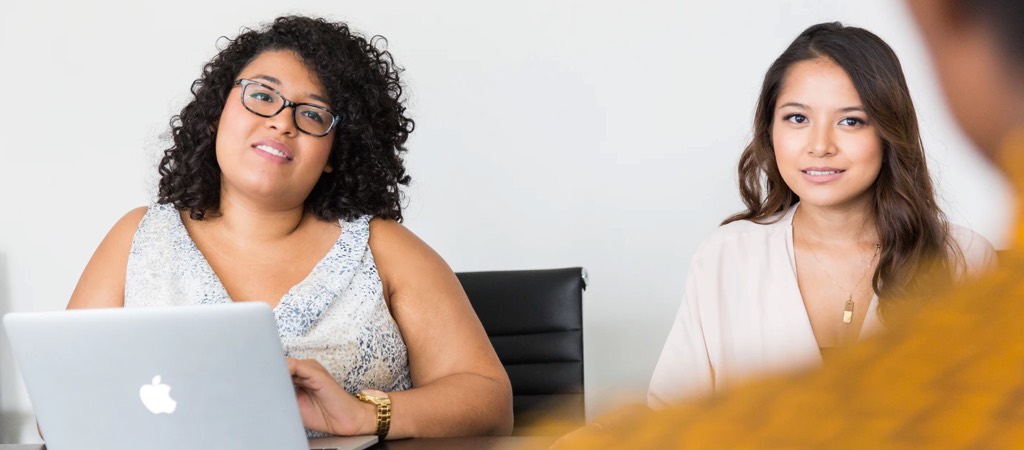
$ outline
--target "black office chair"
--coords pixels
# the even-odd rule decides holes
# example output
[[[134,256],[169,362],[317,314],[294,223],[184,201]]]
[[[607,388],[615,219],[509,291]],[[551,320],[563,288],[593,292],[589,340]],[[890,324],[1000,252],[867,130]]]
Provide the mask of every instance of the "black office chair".
[[[511,380],[515,421],[513,435],[557,434],[567,426],[581,426],[585,424],[584,376],[582,320],[582,293],[587,283],[585,270],[577,267],[563,269],[456,273]],[[557,421],[559,427],[543,426]]]

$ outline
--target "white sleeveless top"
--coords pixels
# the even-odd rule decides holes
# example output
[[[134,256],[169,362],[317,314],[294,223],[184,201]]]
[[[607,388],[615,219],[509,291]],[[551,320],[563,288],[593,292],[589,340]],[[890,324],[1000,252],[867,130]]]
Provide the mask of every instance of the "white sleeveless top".
[[[324,258],[316,264],[307,277],[289,290],[273,310],[285,352],[288,357],[318,360],[345,390],[353,394],[364,388],[392,391],[409,389],[411,385],[406,346],[384,300],[382,284],[368,242],[370,216],[363,216],[350,222],[340,221],[342,231],[337,241]],[[171,205],[156,204],[150,207],[134,236],[128,260],[125,287],[125,307],[219,304],[232,302],[225,288],[184,227],[179,212]]]

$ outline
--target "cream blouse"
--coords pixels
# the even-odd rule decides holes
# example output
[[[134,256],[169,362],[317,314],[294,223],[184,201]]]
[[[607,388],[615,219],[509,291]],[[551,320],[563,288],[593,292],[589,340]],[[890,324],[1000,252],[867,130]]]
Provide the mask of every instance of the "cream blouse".
[[[684,298],[653,374],[648,393],[648,406],[659,408],[724,389],[746,379],[783,371],[822,365],[821,354],[811,327],[797,282],[792,223],[797,204],[785,211],[778,222],[767,224],[738,221],[719,227],[695,252],[686,281]],[[992,245],[982,236],[966,228],[951,224],[951,236],[963,253],[968,274],[973,275],[996,265],[996,255]],[[865,339],[882,329],[877,310],[878,299],[876,295],[871,299],[860,337]]]

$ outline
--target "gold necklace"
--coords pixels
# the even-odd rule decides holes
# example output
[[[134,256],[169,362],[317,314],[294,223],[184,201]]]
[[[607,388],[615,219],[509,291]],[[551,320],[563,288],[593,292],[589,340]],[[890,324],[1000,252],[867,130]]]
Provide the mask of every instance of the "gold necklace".
[[[847,298],[844,306],[843,319],[843,324],[851,324],[853,320],[854,305],[853,296],[853,291],[845,288],[838,283],[825,268],[806,236],[797,227],[797,230],[808,245],[808,248],[818,264],[820,270],[831,280],[833,285],[843,291],[847,291]],[[854,288],[860,285],[870,270],[872,262],[879,255],[881,246],[876,242],[874,251],[871,258],[865,264],[862,257],[862,262],[865,266],[864,272],[858,281],[854,284]]]

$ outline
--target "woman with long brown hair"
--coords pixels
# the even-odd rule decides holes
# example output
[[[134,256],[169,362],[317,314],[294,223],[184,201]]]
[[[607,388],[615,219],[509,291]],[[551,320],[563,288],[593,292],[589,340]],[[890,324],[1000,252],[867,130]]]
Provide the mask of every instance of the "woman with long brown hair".
[[[944,287],[930,274],[945,273],[943,280],[956,280],[995,264],[995,252],[984,238],[965,228],[949,224],[937,204],[927,166],[914,109],[898,58],[885,42],[867,30],[826,22],[806,29],[769,68],[765,76],[754,119],[754,134],[739,161],[740,192],[747,209],[730,217],[696,251],[686,283],[686,295],[654,373],[648,396],[650,406],[662,406],[720,389],[752,376],[819,364],[832,353],[883,327],[880,314],[892,311],[896,299]]]

